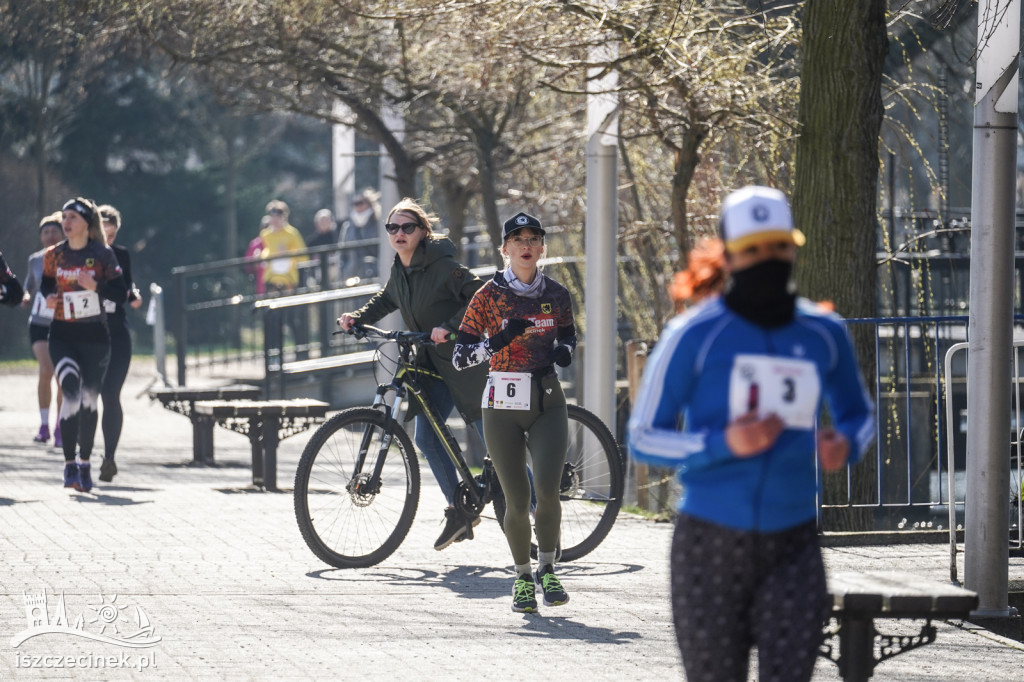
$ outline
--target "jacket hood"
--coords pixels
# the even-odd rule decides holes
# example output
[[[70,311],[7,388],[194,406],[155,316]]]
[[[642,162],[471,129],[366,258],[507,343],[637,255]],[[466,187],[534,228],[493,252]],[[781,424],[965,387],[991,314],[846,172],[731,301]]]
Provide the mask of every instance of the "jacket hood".
[[[418,269],[424,269],[434,262],[443,258],[449,257],[454,258],[456,251],[455,245],[449,238],[442,236],[436,236],[430,239],[425,239],[421,241],[410,263],[410,267]]]

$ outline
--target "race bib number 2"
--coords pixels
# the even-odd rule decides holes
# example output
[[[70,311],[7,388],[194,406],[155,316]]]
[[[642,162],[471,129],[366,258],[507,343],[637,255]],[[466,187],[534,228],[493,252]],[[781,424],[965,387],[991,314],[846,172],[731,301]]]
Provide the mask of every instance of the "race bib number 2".
[[[90,318],[100,314],[100,299],[95,291],[81,291],[65,292],[63,296],[64,316],[65,320]]]
[[[816,366],[810,361],[792,358],[740,354],[735,357],[730,379],[729,394],[730,421],[752,411],[763,417],[773,413],[783,419],[787,428],[812,430],[815,425],[821,386]]]
[[[532,374],[523,372],[490,372],[485,388],[481,405],[482,408],[522,410],[529,410],[531,403],[531,388]]]

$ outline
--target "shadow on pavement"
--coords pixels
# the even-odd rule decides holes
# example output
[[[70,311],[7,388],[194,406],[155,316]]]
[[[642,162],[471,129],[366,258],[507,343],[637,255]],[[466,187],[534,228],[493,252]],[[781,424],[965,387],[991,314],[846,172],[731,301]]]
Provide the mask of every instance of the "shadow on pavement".
[[[641,634],[634,631],[618,631],[574,621],[567,617],[547,614],[560,607],[552,607],[540,606],[540,613],[530,614],[523,614],[525,626],[522,630],[513,631],[515,635],[528,638],[551,637],[558,639],[571,639],[589,642],[613,644],[626,644],[641,639]],[[571,607],[571,602],[567,605]]]
[[[104,494],[95,494],[84,493],[73,495],[72,499],[77,502],[82,503],[97,503],[112,506],[126,506],[146,504],[150,504],[154,500],[134,500],[130,498]]]

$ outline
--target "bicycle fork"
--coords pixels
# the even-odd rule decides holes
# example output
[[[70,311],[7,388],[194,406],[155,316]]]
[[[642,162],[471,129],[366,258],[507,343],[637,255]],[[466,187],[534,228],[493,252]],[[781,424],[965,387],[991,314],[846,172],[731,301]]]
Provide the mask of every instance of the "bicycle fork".
[[[396,392],[396,397],[393,404],[389,405],[386,400],[386,389],[377,393],[373,406],[381,409],[384,416],[384,425],[381,436],[381,441],[374,464],[373,472],[367,477],[362,474],[371,445],[376,428],[371,425],[367,426],[362,435],[352,479],[350,486],[350,492],[360,496],[371,496],[379,493],[381,484],[381,476],[387,453],[391,446],[394,437],[393,432],[394,416],[395,410],[400,408],[402,396]]]

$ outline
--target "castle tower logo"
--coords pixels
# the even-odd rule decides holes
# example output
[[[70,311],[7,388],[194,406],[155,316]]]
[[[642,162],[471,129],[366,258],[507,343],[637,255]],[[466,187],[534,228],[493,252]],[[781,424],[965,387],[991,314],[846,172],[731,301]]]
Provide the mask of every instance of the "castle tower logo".
[[[155,635],[154,628],[141,606],[135,605],[133,611],[127,603],[118,603],[118,594],[111,597],[100,595],[97,603],[87,606],[91,613],[79,614],[73,624],[69,620],[63,591],[58,598],[51,617],[47,604],[48,600],[45,590],[32,593],[24,593],[26,628],[12,637],[10,641],[11,646],[16,648],[29,639],[40,635],[53,634],[71,635],[106,643],[133,648],[151,647],[161,641],[161,637]]]

